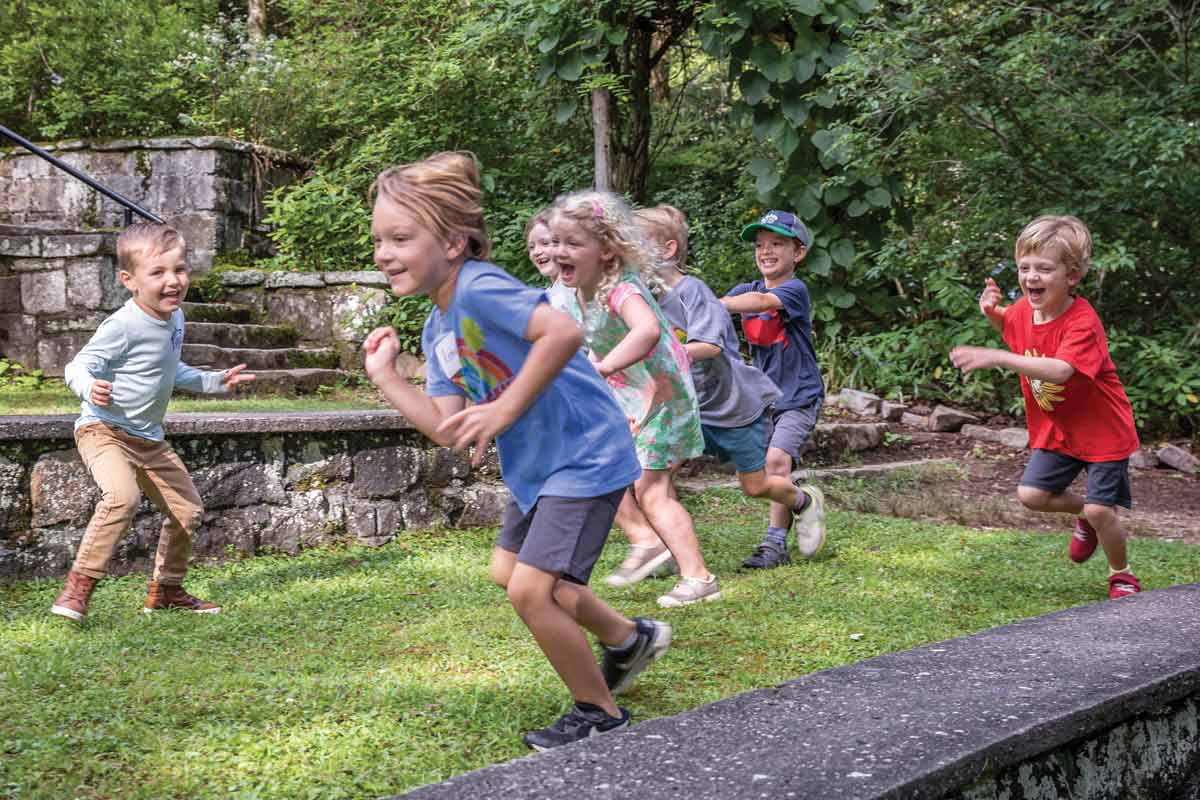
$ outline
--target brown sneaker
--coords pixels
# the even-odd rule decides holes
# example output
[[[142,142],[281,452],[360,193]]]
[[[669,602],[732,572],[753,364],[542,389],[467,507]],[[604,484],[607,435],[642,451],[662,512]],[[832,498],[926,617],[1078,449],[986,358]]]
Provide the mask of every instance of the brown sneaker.
[[[68,575],[64,588],[52,606],[51,613],[66,617],[80,623],[85,619],[91,595],[99,580],[73,570]]]
[[[221,610],[219,606],[210,602],[202,600],[191,595],[179,585],[167,585],[151,580],[148,585],[148,593],[143,613],[150,613],[157,610],[177,609],[197,613],[217,613]]]

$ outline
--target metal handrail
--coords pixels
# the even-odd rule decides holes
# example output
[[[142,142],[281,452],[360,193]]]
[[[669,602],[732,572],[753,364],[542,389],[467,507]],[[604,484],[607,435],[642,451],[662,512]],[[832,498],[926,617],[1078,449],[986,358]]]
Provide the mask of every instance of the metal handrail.
[[[162,224],[163,219],[113,190],[104,186],[85,173],[69,165],[40,147],[0,124],[0,136],[6,137],[32,153],[47,161],[124,207],[124,222],[127,227],[132,223],[134,213],[147,220]]]

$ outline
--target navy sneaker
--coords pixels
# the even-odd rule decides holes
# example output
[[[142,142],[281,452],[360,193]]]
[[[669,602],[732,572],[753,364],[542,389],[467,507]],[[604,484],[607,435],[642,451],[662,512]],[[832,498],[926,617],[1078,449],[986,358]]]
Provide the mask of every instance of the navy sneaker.
[[[754,553],[742,562],[742,566],[748,569],[766,569],[776,567],[790,563],[790,557],[787,551],[769,543],[764,542],[755,549]]]
[[[630,725],[630,715],[627,709],[620,707],[621,717],[611,717],[602,709],[590,703],[577,703],[571,710],[549,727],[525,734],[524,741],[529,747],[537,751],[542,751],[570,744],[580,740],[626,728]]]
[[[627,689],[639,673],[663,655],[670,645],[672,634],[672,627],[667,623],[635,616],[634,620],[637,636],[635,643],[625,650],[615,650],[604,646],[603,651],[602,672],[608,688],[613,695],[619,694]]]

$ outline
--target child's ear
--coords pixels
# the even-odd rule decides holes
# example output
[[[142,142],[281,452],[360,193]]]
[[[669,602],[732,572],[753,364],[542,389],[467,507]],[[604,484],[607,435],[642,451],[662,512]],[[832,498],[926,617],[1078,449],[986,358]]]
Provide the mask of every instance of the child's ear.
[[[118,277],[127,290],[133,295],[137,295],[137,288],[134,280],[134,276],[129,271],[122,269],[119,273]]]
[[[1067,274],[1068,284],[1070,288],[1075,288],[1082,281],[1083,277],[1081,270],[1074,268],[1067,268]]]
[[[679,247],[678,240],[670,239],[664,243],[662,250],[662,258],[665,260],[671,261],[675,259],[678,253]]]
[[[808,252],[808,248],[802,244],[798,243],[795,250],[794,263],[798,264],[804,260]]]
[[[466,251],[468,243],[468,237],[462,234],[453,234],[447,242],[447,249],[446,251],[447,259],[452,261],[457,259],[463,255]]]

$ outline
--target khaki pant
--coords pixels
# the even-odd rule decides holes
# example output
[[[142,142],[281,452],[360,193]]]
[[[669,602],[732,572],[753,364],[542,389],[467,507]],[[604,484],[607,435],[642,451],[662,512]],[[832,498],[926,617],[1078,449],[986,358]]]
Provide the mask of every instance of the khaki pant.
[[[107,565],[119,541],[132,524],[143,490],[166,517],[158,544],[153,579],[167,585],[182,585],[191,551],[191,538],[199,524],[202,512],[201,499],[182,461],[166,441],[157,442],[138,437],[102,423],[93,423],[76,430],[75,439],[82,460],[103,493],[78,549],[73,569],[95,579],[104,578]]]

